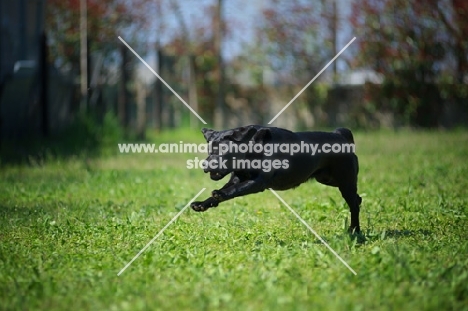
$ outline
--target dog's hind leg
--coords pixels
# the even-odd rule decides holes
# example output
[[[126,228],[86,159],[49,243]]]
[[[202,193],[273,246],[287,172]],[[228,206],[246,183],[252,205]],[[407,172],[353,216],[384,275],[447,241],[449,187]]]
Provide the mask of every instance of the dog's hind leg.
[[[362,199],[357,193],[357,189],[356,185],[346,185],[342,185],[338,187],[343,197],[347,203],[350,209],[351,217],[351,223],[349,229],[348,229],[350,233],[359,233],[360,231],[359,215],[360,211],[360,206]]]

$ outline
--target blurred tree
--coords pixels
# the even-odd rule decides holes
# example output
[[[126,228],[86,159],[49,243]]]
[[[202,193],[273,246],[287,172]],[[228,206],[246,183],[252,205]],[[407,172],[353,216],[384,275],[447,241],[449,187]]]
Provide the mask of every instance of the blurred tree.
[[[440,93],[438,87],[441,82],[445,81],[461,83],[467,72],[468,37],[461,35],[467,31],[468,19],[466,1],[448,0],[421,0],[410,2],[399,0],[364,0],[354,2],[353,11],[351,21],[357,32],[359,50],[357,54],[357,65],[373,69],[384,76],[384,83],[380,93],[374,93],[374,102],[379,103],[386,102],[389,109],[396,111],[408,123],[421,126],[437,126],[438,115],[441,109]]]
[[[147,22],[145,7],[149,0],[138,0],[130,2],[121,0],[87,0],[87,22],[89,50],[91,51],[98,50],[107,54],[114,52],[118,44],[117,37],[120,35],[124,36],[130,32],[133,33],[145,26]],[[80,31],[79,24],[80,14],[80,0],[71,0],[67,1],[57,0],[48,0],[46,15],[46,30],[49,38],[50,46],[50,56],[58,68],[78,72],[80,56],[79,41],[80,43]]]
[[[225,101],[224,88],[225,78],[224,61],[222,55],[222,43],[224,34],[223,29],[224,27],[222,10],[223,4],[223,0],[217,0],[213,23],[213,29],[214,49],[216,54],[217,60],[216,78],[218,86],[217,93],[216,105],[215,109],[214,122],[215,127],[219,129],[223,127],[226,121],[225,116],[226,112],[225,105]]]
[[[189,70],[188,77],[188,90],[189,104],[196,112],[198,109],[198,101],[197,88],[195,66],[195,58],[193,46],[194,44],[192,41],[190,32],[181,10],[181,9],[177,0],[173,0],[171,3],[171,7],[176,17],[180,27],[181,31],[181,35],[183,40],[186,47],[186,51],[188,58],[188,66]],[[198,120],[194,114],[190,114],[190,126],[194,128],[197,123],[198,125]]]
[[[91,104],[95,104],[100,92],[97,80],[103,78],[108,81],[112,79],[113,83],[120,81],[120,92],[119,101],[116,108],[122,125],[127,129],[129,124],[130,104],[128,90],[131,73],[129,66],[130,60],[127,54],[127,47],[123,50],[117,36],[121,36],[135,48],[137,43],[141,43],[147,34],[144,30],[148,23],[147,7],[150,0],[135,0],[131,2],[123,0],[49,0],[47,4],[46,19],[46,29],[49,41],[49,56],[55,67],[61,71],[81,78],[81,106],[82,110],[88,109],[87,99],[91,89],[92,99]],[[91,107],[103,116],[105,112],[104,107]],[[95,54],[98,61],[91,65],[91,54]],[[94,81],[90,78],[92,73]]]
[[[336,55],[338,52],[337,48],[338,24],[339,19],[338,15],[337,4],[337,0],[328,1],[322,0],[322,16],[329,29],[329,40],[331,43],[332,55]],[[333,81],[336,81],[337,77],[337,67],[338,61],[334,61],[332,65],[333,71]]]
[[[188,84],[189,102],[198,104],[198,112],[209,120],[215,121],[215,113],[217,105],[220,101],[224,101],[224,96],[219,97],[220,86],[223,82],[220,72],[220,68],[221,38],[218,42],[218,30],[220,26],[223,33],[227,32],[227,22],[221,21],[218,25],[219,5],[218,1],[210,5],[202,6],[196,11],[204,12],[205,19],[190,20],[187,16],[183,14],[183,7],[174,1],[170,3],[170,8],[175,15],[177,22],[179,26],[176,33],[173,33],[170,41],[164,45],[164,49],[167,54],[177,57],[177,67],[187,68]],[[216,124],[215,127],[222,128],[225,124]],[[186,60],[188,59],[188,67]]]
[[[324,1],[311,1],[293,0],[286,2],[273,0],[263,9],[263,19],[258,26],[256,45],[258,52],[263,55],[263,65],[272,68],[281,82],[300,85],[308,82],[321,68],[326,60],[332,57],[333,44],[328,33],[320,32],[321,24],[336,25],[327,20],[336,16],[324,13]]]
[[[239,58],[243,66],[234,69],[246,76],[254,83],[260,85],[258,98],[274,98],[277,91],[283,98],[294,97],[300,89],[297,87],[306,85],[323,67],[333,56],[333,52],[336,48],[336,36],[339,26],[337,18],[336,6],[322,0],[309,1],[297,0],[285,1],[271,0],[266,2],[256,23],[255,38],[252,43],[245,48],[243,55]],[[318,81],[308,87],[304,93],[296,100],[294,105],[291,109],[295,119],[295,125],[299,127],[308,127],[313,123],[311,113],[321,103],[317,95]],[[278,107],[270,103],[262,107],[265,123],[278,112]],[[286,120],[283,126],[290,126]],[[319,78],[323,79],[327,75],[323,75]],[[255,106],[260,102],[254,102]],[[276,87],[271,88],[272,84]]]
[[[456,61],[456,78],[458,83],[463,83],[465,77],[468,72],[468,37],[465,35],[468,34],[468,2],[464,0],[451,0],[449,1],[440,1],[436,7],[437,15],[442,23],[450,38],[448,46],[455,57]],[[443,9],[451,6],[451,10],[447,12]]]
[[[202,39],[193,43],[191,56],[185,48],[178,49],[184,41],[177,38],[169,43],[166,47],[170,54],[177,52],[177,59],[178,61],[176,65],[178,70],[183,71],[189,68],[188,72],[186,71],[188,79],[180,82],[188,86],[189,101],[196,99],[197,107],[197,112],[205,118],[205,117],[213,123],[218,87],[218,80],[216,75],[218,64],[211,35],[209,39]],[[185,60],[188,60],[188,68]],[[197,121],[191,117],[195,121]]]

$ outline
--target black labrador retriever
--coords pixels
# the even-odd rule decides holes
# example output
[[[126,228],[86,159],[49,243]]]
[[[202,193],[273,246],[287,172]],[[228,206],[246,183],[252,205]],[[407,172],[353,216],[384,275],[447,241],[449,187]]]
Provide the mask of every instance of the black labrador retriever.
[[[340,192],[350,208],[351,216],[350,232],[360,233],[359,214],[362,199],[357,193],[358,159],[354,152],[354,139],[350,130],[345,128],[339,128],[332,132],[292,132],[282,128],[253,125],[222,131],[203,128],[202,132],[210,147],[209,155],[203,166],[205,173],[209,172],[212,180],[219,180],[231,173],[229,182],[218,190],[214,190],[211,197],[203,201],[191,203],[192,209],[196,211],[205,211],[209,208],[218,206],[219,203],[233,198],[263,191],[269,188],[276,190],[287,190],[298,186],[308,180],[314,179],[323,184],[339,188]]]

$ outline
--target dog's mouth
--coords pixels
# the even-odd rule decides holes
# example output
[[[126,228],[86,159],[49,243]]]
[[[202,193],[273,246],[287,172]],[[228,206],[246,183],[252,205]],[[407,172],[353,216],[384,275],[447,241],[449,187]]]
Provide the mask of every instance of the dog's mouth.
[[[218,172],[210,172],[210,177],[211,179],[217,181],[215,180],[219,180],[222,179],[225,175],[226,174],[222,174]]]

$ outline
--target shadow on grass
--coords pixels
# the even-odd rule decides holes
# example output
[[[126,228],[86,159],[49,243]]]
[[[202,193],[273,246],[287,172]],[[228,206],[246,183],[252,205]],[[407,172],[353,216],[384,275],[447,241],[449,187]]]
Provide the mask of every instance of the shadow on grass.
[[[108,113],[101,120],[93,115],[78,115],[72,125],[66,129],[50,138],[41,138],[37,135],[13,139],[2,139],[0,146],[0,166],[11,165],[42,165],[47,161],[56,159],[79,158],[85,159],[114,154],[118,152],[116,143],[124,141],[124,132],[114,114]],[[130,137],[130,140],[135,140]]]
[[[344,231],[340,234],[335,234],[333,238],[344,239],[349,238],[350,240],[355,241],[357,245],[361,245],[379,240],[398,239],[417,236],[427,236],[432,235],[432,231],[422,229],[416,230],[408,230],[404,229],[402,230],[384,230],[380,232],[370,231],[358,233],[351,233]],[[322,242],[318,239],[314,239],[313,244],[322,244]],[[320,237],[327,242],[330,241],[330,237],[324,236]]]
[[[364,230],[360,233],[351,233],[346,230],[340,232],[332,233],[327,235],[323,235],[319,234],[322,239],[326,242],[329,243],[334,240],[345,240],[349,239],[357,245],[362,245],[376,241],[383,240],[395,239],[399,239],[411,237],[424,236],[428,236],[433,235],[431,231],[423,229],[413,230],[401,229],[403,230],[389,230],[375,231],[368,229],[369,230]],[[300,243],[310,243],[316,245],[324,244],[321,240],[313,235],[308,235],[297,241]],[[281,241],[280,246],[281,244],[285,241]]]
[[[55,217],[57,212],[55,208],[50,207],[46,208],[35,206],[28,206],[11,204],[11,205],[6,204],[2,204],[0,207],[0,224],[5,230],[12,229],[16,230],[20,227],[26,226],[27,227],[40,225],[39,221],[43,224],[50,222]]]
[[[365,233],[357,234],[350,235],[352,239],[356,239],[359,244],[381,240],[394,239],[399,239],[408,237],[419,236],[427,236],[432,235],[431,231],[423,229],[412,230],[402,229],[401,230],[395,229],[385,230],[385,229],[379,232],[369,230]]]

